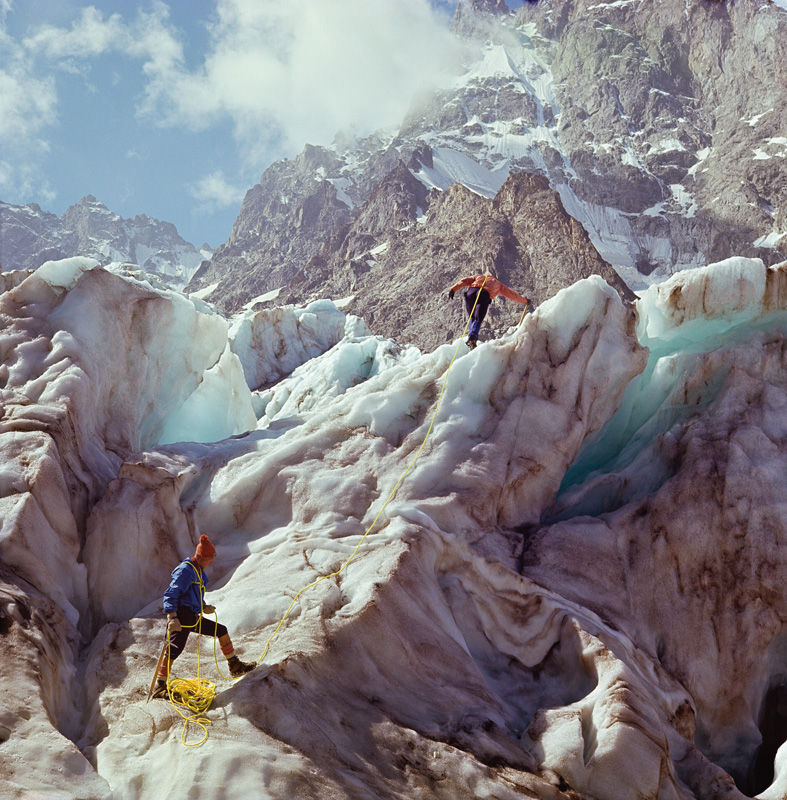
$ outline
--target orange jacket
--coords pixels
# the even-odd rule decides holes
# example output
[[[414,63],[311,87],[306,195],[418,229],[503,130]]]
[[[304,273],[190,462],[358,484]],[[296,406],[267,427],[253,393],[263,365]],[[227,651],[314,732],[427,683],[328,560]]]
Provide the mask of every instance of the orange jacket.
[[[501,295],[511,300],[524,305],[528,304],[529,300],[490,275],[477,274],[463,278],[452,287],[450,291],[455,291],[463,287],[474,288],[480,288],[483,284],[483,288],[489,293],[491,299]]]

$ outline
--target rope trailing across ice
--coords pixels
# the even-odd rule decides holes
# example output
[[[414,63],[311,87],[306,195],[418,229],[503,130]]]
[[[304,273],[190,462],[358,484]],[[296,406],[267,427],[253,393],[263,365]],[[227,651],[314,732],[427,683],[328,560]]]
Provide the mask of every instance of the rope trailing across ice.
[[[199,676],[200,651],[198,643],[198,673],[196,679],[171,679],[167,681],[168,695],[171,703],[184,720],[184,725],[181,740],[185,746],[197,746],[203,743],[208,737],[207,725],[212,722],[204,716],[212,702],[215,692],[215,685]],[[486,281],[486,275],[474,302],[458,344],[446,370],[434,412],[424,439],[407,467],[398,480],[374,519],[362,536],[352,553],[340,567],[332,573],[324,575],[301,589],[294,596],[289,606],[266,643],[262,653],[256,663],[260,663],[267,653],[272,641],[283,625],[300,596],[323,581],[335,577],[344,571],[359,551],[364,541],[374,528],[383,512],[420,456],[432,431],[443,397],[449,373],[455,361],[471,319]],[[197,723],[203,730],[203,738],[196,742],[187,744],[185,737],[189,722]],[[216,652],[216,640],[214,636],[214,656],[218,672],[222,676]],[[191,713],[186,714],[182,709]]]
[[[485,275],[482,285],[476,295],[475,300],[464,329],[444,376],[436,407],[424,439],[410,463],[396,483],[374,520],[369,526],[348,558],[337,570],[329,574],[324,575],[301,589],[293,598],[291,603],[266,643],[264,649],[257,661],[258,665],[265,656],[272,641],[286,620],[301,594],[314,587],[323,581],[334,577],[343,572],[358,552],[366,538],[374,528],[383,512],[396,493],[399,487],[420,456],[430,435],[440,408],[449,373],[457,356],[466,332],[487,279]]]

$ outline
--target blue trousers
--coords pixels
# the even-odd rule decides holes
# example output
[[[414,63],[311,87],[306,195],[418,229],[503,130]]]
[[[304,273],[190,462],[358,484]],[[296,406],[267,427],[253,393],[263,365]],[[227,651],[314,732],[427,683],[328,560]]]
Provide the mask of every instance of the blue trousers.
[[[477,340],[481,326],[491,302],[491,297],[486,289],[480,290],[480,295],[476,304],[476,297],[479,291],[477,287],[469,288],[465,293],[465,305],[467,312],[471,316],[468,334],[468,338]],[[475,310],[472,309],[475,303]]]

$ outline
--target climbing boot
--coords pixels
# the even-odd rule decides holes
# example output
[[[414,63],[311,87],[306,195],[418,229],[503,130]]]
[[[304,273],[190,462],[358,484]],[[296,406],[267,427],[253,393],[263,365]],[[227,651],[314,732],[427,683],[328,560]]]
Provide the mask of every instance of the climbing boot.
[[[256,667],[256,663],[246,663],[241,661],[237,656],[233,655],[227,661],[230,671],[231,677],[239,677],[251,671]]]
[[[166,680],[162,679],[158,679],[151,695],[151,699],[168,699],[168,693],[167,684]]]
[[[477,344],[477,343],[476,339],[471,338],[467,338],[466,344],[471,350],[475,348]]]

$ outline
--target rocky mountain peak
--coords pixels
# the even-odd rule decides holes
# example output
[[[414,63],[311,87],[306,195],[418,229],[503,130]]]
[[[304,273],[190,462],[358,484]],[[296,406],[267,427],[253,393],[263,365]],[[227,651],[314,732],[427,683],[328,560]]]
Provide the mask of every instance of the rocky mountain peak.
[[[552,191],[547,178],[542,175],[525,172],[511,174],[494,199],[494,205],[505,213],[512,214],[519,212],[531,196],[540,192],[548,192]]]
[[[457,16],[464,13],[473,12],[479,14],[509,14],[510,10],[504,0],[459,0],[456,11]]]
[[[504,0],[459,0],[452,22],[451,29],[456,33],[467,36],[477,35],[479,29],[484,30],[483,22],[487,17],[509,15],[510,11]]]
[[[376,237],[411,223],[427,206],[427,191],[425,186],[416,179],[401,160],[377,185],[359,213],[355,224],[369,236]]]
[[[144,274],[175,286],[184,286],[203,260],[211,255],[210,247],[200,251],[180,237],[174,225],[143,214],[125,220],[91,195],[87,195],[65,210],[61,218],[44,211],[36,204],[22,206],[0,203],[0,262],[5,270],[35,269],[47,261],[74,256],[89,256],[105,266],[112,263],[125,265],[127,269],[140,268]]]
[[[64,223],[68,226],[82,228],[84,235],[89,230],[102,230],[106,233],[122,223],[122,218],[112,212],[92,195],[87,195],[75,204],[66,209],[62,217]],[[116,235],[117,231],[113,230],[112,235]]]

